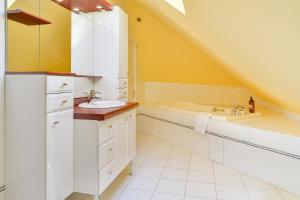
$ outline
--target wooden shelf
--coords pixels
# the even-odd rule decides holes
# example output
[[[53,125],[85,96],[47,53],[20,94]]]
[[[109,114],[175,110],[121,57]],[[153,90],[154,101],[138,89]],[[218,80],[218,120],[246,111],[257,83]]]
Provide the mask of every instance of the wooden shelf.
[[[31,26],[36,25],[40,25],[51,24],[51,22],[49,21],[29,13],[24,11],[20,9],[15,9],[17,10],[8,10],[7,13],[7,18],[14,21],[27,25]]]
[[[80,77],[91,78],[100,79],[103,77],[101,76],[88,75],[84,75],[76,74],[75,77]]]
[[[78,14],[80,13],[84,13],[104,11],[112,11],[113,7],[107,0],[51,0],[54,2],[73,12]]]

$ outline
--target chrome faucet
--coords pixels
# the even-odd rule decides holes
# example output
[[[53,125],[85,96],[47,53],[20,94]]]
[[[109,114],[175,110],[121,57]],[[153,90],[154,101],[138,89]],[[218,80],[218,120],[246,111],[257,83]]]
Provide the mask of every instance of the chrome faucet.
[[[94,90],[90,90],[88,93],[88,101],[89,103],[92,102],[92,101],[97,99],[102,100],[102,98],[100,97],[95,96],[98,94],[102,94],[102,92],[99,92]]]
[[[246,115],[247,113],[245,106],[241,105],[234,105],[231,111],[231,115],[237,116],[236,115],[240,116],[242,115]]]

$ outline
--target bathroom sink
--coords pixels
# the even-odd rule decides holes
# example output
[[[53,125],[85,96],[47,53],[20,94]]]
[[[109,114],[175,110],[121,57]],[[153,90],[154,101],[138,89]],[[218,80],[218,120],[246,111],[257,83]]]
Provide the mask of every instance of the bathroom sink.
[[[87,103],[83,103],[79,104],[79,107],[83,108],[94,109],[112,108],[116,107],[120,107],[126,105],[126,103],[125,102],[117,101],[92,101],[94,102]]]

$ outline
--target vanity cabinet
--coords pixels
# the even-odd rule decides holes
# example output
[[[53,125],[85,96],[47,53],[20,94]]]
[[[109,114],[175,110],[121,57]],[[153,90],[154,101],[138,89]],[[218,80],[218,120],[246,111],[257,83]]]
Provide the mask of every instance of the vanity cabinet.
[[[6,106],[5,115],[5,129],[6,133],[5,142],[5,164],[6,200],[65,200],[73,191],[73,138],[73,77],[63,76],[52,76],[45,74],[27,74],[17,73],[15,74],[7,74],[5,82],[5,102]]]
[[[75,120],[74,124],[75,150],[75,157],[74,155],[75,163],[75,179],[74,183],[75,191],[76,192],[94,195],[96,199],[124,169],[132,160],[136,154],[136,110],[134,109],[103,121],[89,120]]]

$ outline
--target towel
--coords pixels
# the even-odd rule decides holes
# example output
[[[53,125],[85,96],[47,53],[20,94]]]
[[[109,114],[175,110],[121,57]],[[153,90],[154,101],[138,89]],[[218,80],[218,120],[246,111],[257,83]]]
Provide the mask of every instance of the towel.
[[[211,114],[209,113],[201,112],[197,114],[195,121],[195,131],[200,134],[205,134],[207,129],[209,119],[211,118]]]

